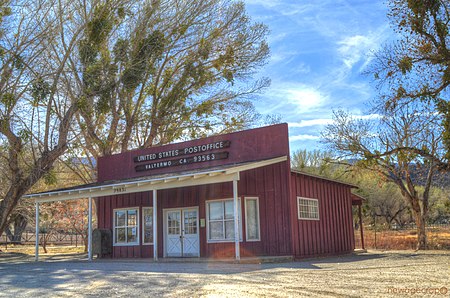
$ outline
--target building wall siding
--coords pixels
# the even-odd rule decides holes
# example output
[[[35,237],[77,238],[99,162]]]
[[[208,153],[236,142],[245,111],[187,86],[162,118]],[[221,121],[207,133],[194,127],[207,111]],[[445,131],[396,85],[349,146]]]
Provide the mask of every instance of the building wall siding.
[[[292,247],[291,214],[288,207],[290,203],[289,186],[289,161],[279,163],[252,170],[241,172],[238,187],[238,193],[241,200],[243,241],[241,243],[241,256],[278,255],[292,255]],[[199,207],[199,218],[206,218],[206,200],[229,199],[233,198],[232,182],[164,190],[158,191],[158,254],[161,258],[164,254],[163,227],[163,210],[171,208],[192,207]],[[119,195],[97,198],[98,228],[113,229],[113,210],[118,208],[139,207],[139,238],[142,243],[142,207],[152,206],[153,199],[150,191],[140,193]],[[245,232],[245,196],[259,197],[260,223],[261,241],[247,242]],[[235,253],[235,242],[219,243],[207,243],[206,227],[200,227],[200,257],[233,257]],[[113,257],[120,258],[147,257],[153,257],[153,245],[140,245],[138,246],[113,246]]]
[[[293,248],[294,255],[297,257],[307,257],[323,255],[330,255],[350,252],[354,250],[353,222],[352,217],[351,186],[311,176],[295,173],[291,173],[291,209],[296,211],[291,214],[293,224],[292,228]],[[302,197],[318,199],[319,207],[319,220],[304,220],[298,219],[297,197]]]
[[[124,179],[186,171],[209,168],[224,165],[228,165],[246,162],[264,160],[284,156],[289,156],[289,149],[288,128],[287,124],[279,124],[271,126],[209,137],[185,142],[153,147],[125,152],[120,154],[105,156],[98,159],[97,169],[99,182]],[[209,153],[228,152],[228,158],[168,167],[159,168],[143,171],[136,171],[136,166],[152,162],[135,162],[134,158],[142,155],[153,154],[157,154],[164,151],[179,150],[183,148],[197,146],[214,143],[221,141],[229,141],[231,143],[229,148],[211,150],[204,153],[200,153],[185,155],[178,157],[172,157],[162,158],[154,161],[159,161],[176,160],[182,157],[191,157],[196,155]]]

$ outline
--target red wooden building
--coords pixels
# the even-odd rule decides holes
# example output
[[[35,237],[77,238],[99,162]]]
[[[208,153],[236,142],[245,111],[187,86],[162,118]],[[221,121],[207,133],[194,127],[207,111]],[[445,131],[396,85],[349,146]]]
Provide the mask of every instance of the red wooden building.
[[[297,258],[347,253],[354,250],[354,240],[351,185],[295,171],[290,166],[287,123],[140,150],[98,158],[98,183],[27,196],[36,200],[37,211],[40,203],[54,200],[86,198],[95,199],[98,229],[112,230],[113,258],[213,257],[290,256]]]

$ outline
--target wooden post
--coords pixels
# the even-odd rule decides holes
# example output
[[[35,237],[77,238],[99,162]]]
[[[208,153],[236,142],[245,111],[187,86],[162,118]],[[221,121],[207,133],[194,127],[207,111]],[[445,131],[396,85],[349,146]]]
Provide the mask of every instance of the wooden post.
[[[88,260],[91,261],[92,261],[93,257],[92,259],[92,197],[89,197],[88,202]]]
[[[239,203],[238,198],[238,182],[235,178],[233,181],[233,193],[234,213],[234,220],[235,240],[235,256],[236,260],[240,260],[240,242],[239,227],[239,223],[238,216],[239,212],[238,203]]]
[[[36,233],[35,238],[35,261],[37,262],[39,259],[39,205],[38,201],[35,201],[35,206],[36,210],[35,217],[35,221],[36,225],[35,230]]]
[[[158,261],[158,248],[157,241],[158,237],[157,232],[157,190],[153,190],[153,247],[154,261]]]
[[[358,205],[359,222],[360,229],[361,243],[362,248],[364,251],[365,247],[364,242],[363,227],[361,205],[362,204]]]
[[[376,250],[377,248],[377,230],[376,219],[376,215],[374,215],[374,244]]]

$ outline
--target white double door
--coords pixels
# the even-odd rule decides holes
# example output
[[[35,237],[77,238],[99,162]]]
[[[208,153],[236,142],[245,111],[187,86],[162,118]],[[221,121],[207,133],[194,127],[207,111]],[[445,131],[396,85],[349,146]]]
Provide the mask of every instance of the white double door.
[[[165,227],[165,255],[168,257],[199,257],[199,233],[198,210],[197,208],[184,208],[182,209],[169,209],[164,211]]]

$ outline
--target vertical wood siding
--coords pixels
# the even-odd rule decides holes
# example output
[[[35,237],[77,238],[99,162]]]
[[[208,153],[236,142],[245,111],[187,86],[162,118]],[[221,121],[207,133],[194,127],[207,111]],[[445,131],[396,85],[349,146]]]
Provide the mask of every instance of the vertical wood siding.
[[[289,179],[290,175],[289,161],[280,163],[252,170],[246,171],[241,173],[238,185],[238,192],[241,199],[243,241],[241,243],[241,256],[280,255],[293,255],[292,240],[290,202]],[[199,219],[206,219],[206,200],[229,199],[233,198],[232,182],[215,184],[164,190],[158,191],[158,254],[161,258],[164,254],[163,227],[163,209],[189,207],[199,207]],[[139,208],[139,239],[142,244],[142,207],[152,206],[152,192],[148,192],[119,195],[97,198],[98,228],[113,229],[113,210],[120,208],[130,208],[135,207]],[[260,229],[261,241],[247,242],[245,232],[245,202],[244,197],[259,197]],[[234,242],[222,243],[207,243],[206,227],[200,227],[200,257],[233,257],[235,253]],[[113,258],[153,257],[153,245],[139,245],[135,246],[113,246]]]
[[[293,238],[293,252],[296,257],[307,257],[323,255],[330,255],[351,252],[354,248],[354,244],[351,196],[351,186],[315,177],[297,173],[291,173],[291,209],[295,209],[295,216],[292,211],[293,226],[292,230]],[[302,220],[298,219],[297,197],[302,197],[318,199],[319,207],[319,220]]]

